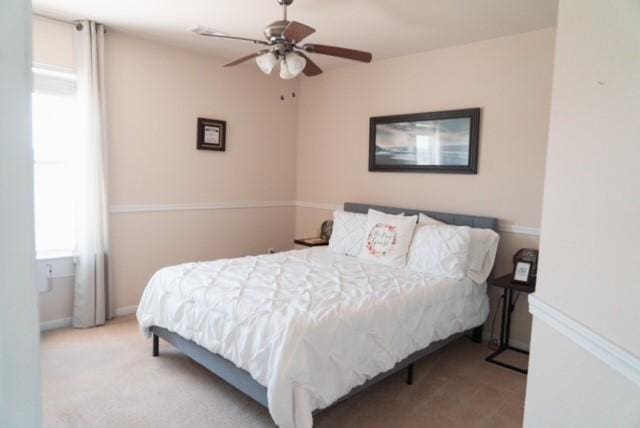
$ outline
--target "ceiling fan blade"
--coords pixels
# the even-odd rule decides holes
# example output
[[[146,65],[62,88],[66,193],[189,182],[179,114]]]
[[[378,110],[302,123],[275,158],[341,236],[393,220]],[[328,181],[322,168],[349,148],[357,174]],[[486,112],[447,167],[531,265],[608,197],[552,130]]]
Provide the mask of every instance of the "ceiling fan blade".
[[[216,30],[201,26],[198,26],[191,31],[202,36],[221,38],[228,39],[248,41],[258,44],[265,45],[269,45],[270,43],[260,40],[248,38],[229,35]]]
[[[306,25],[295,21],[291,21],[287,26],[283,32],[282,37],[294,43],[297,43],[301,41],[305,38],[312,34],[316,31],[315,29]]]
[[[372,58],[372,54],[368,52],[344,48],[332,46],[313,44],[307,44],[302,47],[306,52],[311,53],[327,55],[363,62],[371,62]]]
[[[237,65],[251,59],[261,55],[264,53],[268,52],[268,50],[263,50],[256,52],[246,56],[240,58],[228,63],[223,65],[223,67],[228,67]]]
[[[304,74],[309,77],[315,76],[320,74],[323,72],[321,68],[306,55],[304,53],[300,53],[300,55],[304,57],[306,61],[306,65],[303,71]]]

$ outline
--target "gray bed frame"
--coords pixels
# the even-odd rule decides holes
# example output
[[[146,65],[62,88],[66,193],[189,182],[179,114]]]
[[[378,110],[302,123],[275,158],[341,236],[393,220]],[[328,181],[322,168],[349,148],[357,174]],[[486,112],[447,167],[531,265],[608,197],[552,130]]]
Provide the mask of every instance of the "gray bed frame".
[[[268,408],[267,388],[255,381],[247,371],[239,368],[228,360],[162,327],[152,326],[150,330],[153,338],[153,357],[159,356],[159,338],[162,338],[193,360],[201,365],[262,405]],[[422,213],[448,224],[497,230],[497,218],[426,211],[422,210],[391,207],[359,203],[345,202],[344,207],[345,211],[357,213],[367,213],[370,208],[390,214],[416,215]],[[429,346],[412,354],[396,364],[393,368],[370,379],[363,384],[354,388],[348,393],[336,401],[336,403],[348,398],[391,375],[406,368],[407,372],[407,384],[413,384],[413,365],[416,361],[456,340],[464,334],[470,334],[474,342],[481,343],[483,326],[481,325],[466,332],[455,334],[445,339],[431,343]]]

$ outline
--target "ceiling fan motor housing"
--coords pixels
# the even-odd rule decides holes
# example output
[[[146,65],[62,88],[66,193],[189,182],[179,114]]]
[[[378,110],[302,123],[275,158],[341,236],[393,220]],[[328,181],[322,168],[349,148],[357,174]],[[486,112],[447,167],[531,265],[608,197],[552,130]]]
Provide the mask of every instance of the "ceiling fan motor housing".
[[[265,28],[264,33],[266,39],[273,42],[280,41],[284,41],[282,34],[289,23],[289,21],[283,20],[279,20],[270,24]]]

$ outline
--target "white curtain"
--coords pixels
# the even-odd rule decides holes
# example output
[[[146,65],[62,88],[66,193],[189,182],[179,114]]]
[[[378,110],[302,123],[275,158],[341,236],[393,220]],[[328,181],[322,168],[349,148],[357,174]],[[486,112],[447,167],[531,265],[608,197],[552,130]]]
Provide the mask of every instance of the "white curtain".
[[[77,218],[77,256],[73,318],[73,327],[89,327],[104,324],[111,316],[109,277],[109,259],[107,181],[107,145],[105,111],[104,68],[104,26],[90,21],[77,22],[74,40],[76,55],[77,81],[77,93],[80,113],[79,124],[81,130],[77,152],[76,172]]]

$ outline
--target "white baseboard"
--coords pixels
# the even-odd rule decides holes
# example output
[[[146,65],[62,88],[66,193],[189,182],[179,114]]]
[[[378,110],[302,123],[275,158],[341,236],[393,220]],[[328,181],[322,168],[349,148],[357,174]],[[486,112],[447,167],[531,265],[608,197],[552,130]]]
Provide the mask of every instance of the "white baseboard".
[[[605,337],[595,332],[537,297],[534,293],[529,296],[529,309],[535,319],[546,323],[547,325],[566,337],[637,385],[640,386],[640,358],[612,342]]]
[[[72,317],[67,317],[61,319],[46,321],[40,323],[40,330],[41,332],[58,329],[72,327]],[[137,311],[137,305],[133,305],[131,306],[116,308],[114,311],[114,317],[119,317],[128,315],[133,314]]]
[[[58,329],[63,328],[71,327],[72,323],[72,317],[67,317],[69,318],[65,318],[54,320],[42,322],[40,324],[40,330],[41,332]]]
[[[134,314],[137,310],[138,305],[133,305],[131,306],[116,308],[114,311],[114,317],[119,317],[127,315]]]

